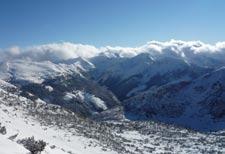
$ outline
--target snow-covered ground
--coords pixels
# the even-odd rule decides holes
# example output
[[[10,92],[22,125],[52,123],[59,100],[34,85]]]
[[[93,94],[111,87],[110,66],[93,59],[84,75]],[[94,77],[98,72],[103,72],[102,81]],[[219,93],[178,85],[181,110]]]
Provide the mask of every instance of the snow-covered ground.
[[[98,123],[80,118],[76,116],[72,113],[54,105],[49,105],[41,101],[37,101],[37,104],[20,96],[18,98],[17,93],[13,94],[1,89],[0,92],[0,118],[1,126],[5,126],[7,131],[5,135],[0,134],[0,154],[27,154],[28,152],[23,146],[17,143],[18,140],[33,136],[37,140],[44,140],[47,144],[45,150],[41,153],[46,154],[147,154],[151,153],[155,154],[166,153],[188,153],[192,154],[211,153],[225,153],[225,141],[224,132],[222,132],[207,134],[196,132],[168,125],[152,122],[132,122],[128,121],[108,122],[100,122]]]
[[[8,96],[7,92],[1,89],[0,106],[0,121],[1,125],[6,127],[7,133],[6,135],[0,135],[0,154],[24,154],[28,151],[21,146],[15,142],[19,140],[25,138],[34,136],[35,139],[39,140],[43,140],[48,143],[43,153],[48,154],[61,154],[65,153],[78,154],[101,154],[110,153],[110,154],[117,153],[108,149],[104,150],[99,145],[98,141],[84,137],[79,134],[75,132],[70,132],[67,130],[60,129],[54,126],[47,126],[43,125],[33,117],[29,116],[26,111],[24,111],[23,107],[19,106],[14,107],[14,104],[8,105],[10,100],[15,101],[16,96],[12,94]],[[22,101],[29,104],[26,99],[21,97],[22,98],[17,98]],[[12,140],[7,139],[15,135],[18,137]],[[11,95],[11,99],[9,98]],[[12,102],[10,103],[16,103]]]
[[[48,154],[52,153],[56,154],[67,153],[71,152],[77,154],[93,154],[110,153],[114,153],[112,152],[107,152],[102,150],[101,147],[97,146],[90,146],[88,145],[92,142],[96,142],[96,141],[83,137],[78,134],[73,134],[64,130],[61,130],[54,127],[41,126],[38,122],[29,118],[26,119],[25,116],[18,112],[15,113],[12,108],[8,108],[5,106],[1,104],[0,117],[3,126],[5,126],[7,131],[7,135],[3,136],[0,137],[6,140],[5,138],[8,137],[18,134],[18,137],[15,139],[21,139],[29,137],[34,136],[34,138],[39,140],[39,139],[43,140],[48,143],[48,144],[44,153]],[[54,144],[57,148],[52,149],[49,147],[53,146]],[[0,147],[1,147],[5,146],[1,143]],[[13,144],[9,140],[8,143]],[[7,149],[11,149],[8,147],[11,145],[8,145]],[[19,146],[22,150],[21,146],[17,145],[18,148]],[[24,152],[25,151],[21,151],[20,153]],[[12,154],[14,153],[9,153]]]
[[[1,134],[0,139],[0,153],[3,154],[25,154],[29,152],[30,151],[26,150],[23,146],[16,143],[6,138],[6,136],[2,136]]]

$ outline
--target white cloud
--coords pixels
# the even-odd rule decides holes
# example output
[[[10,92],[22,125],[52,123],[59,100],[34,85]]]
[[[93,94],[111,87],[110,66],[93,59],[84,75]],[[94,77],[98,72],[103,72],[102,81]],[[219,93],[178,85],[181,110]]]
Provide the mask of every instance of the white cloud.
[[[89,58],[94,56],[98,54],[99,50],[93,46],[87,45],[78,44],[74,44],[69,42],[65,42],[61,43],[55,43],[42,45],[36,46],[28,47],[21,49],[18,47],[12,47],[4,50],[4,52],[1,52],[3,55],[9,59],[16,58],[24,58],[31,59],[37,61],[43,61],[47,60],[52,61],[64,60],[73,58],[82,57]]]
[[[67,42],[63,42],[65,43],[60,43],[58,44],[56,43],[38,46],[30,47],[26,49],[25,50],[23,54],[22,53],[23,57],[31,57],[37,60],[63,60],[73,58],[81,57],[85,57],[87,58],[95,56],[98,52],[98,49],[93,46],[88,45],[76,44],[71,43]]]
[[[20,48],[17,46],[13,46],[7,49],[7,50],[10,55],[15,56],[20,54]]]
[[[190,58],[194,56],[201,55],[205,55],[209,54],[211,56],[215,55],[216,56],[223,54],[225,55],[225,42],[219,42],[213,45],[207,44],[200,41],[189,41],[173,40],[169,40],[171,41],[163,42],[155,41],[151,41],[142,46],[136,47],[112,47],[110,46],[98,48],[90,45],[76,44],[68,42],[47,44],[43,45],[34,46],[23,48],[16,46],[11,47],[7,49],[2,49],[1,54],[1,59],[25,58],[30,59],[37,61],[46,61],[44,60],[54,61],[63,60],[80,57],[89,58],[94,57],[102,53],[108,56],[132,57],[139,54],[147,52],[156,57],[164,55],[165,56],[174,56]]]

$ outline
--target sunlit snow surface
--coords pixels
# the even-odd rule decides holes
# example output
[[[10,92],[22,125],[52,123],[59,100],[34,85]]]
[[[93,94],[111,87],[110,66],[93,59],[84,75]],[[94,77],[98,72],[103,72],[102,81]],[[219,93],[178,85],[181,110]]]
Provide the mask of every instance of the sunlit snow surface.
[[[14,60],[16,61],[7,62],[0,65],[1,70],[0,73],[0,78],[6,80],[11,79],[23,82],[24,81],[34,83],[41,83],[46,79],[50,79],[59,76],[61,76],[75,73],[81,75],[78,70],[78,67],[81,67],[77,63],[69,65],[63,64],[56,64],[49,61],[38,62],[34,62],[30,60]]]
[[[3,154],[25,154],[29,152],[29,151],[25,149],[22,145],[20,145],[12,141],[11,141],[8,139],[2,136],[0,136],[0,153]]]
[[[75,134],[58,128],[53,126],[49,127],[47,126],[43,126],[36,120],[26,115],[22,108],[18,108],[10,107],[5,105],[5,101],[4,104],[1,96],[0,103],[0,121],[2,124],[2,126],[5,126],[7,130],[7,135],[0,135],[0,154],[24,154],[28,152],[20,144],[16,144],[16,140],[25,138],[33,136],[37,139],[41,139],[48,143],[47,147],[43,153],[46,154],[61,154],[71,152],[77,154],[95,154],[108,153],[112,154],[116,152],[108,151],[103,151],[100,146],[98,146],[96,140],[90,139],[83,137],[78,134]],[[18,135],[14,142],[6,138],[18,134]],[[57,147],[53,149],[50,148],[53,144]],[[96,144],[90,146],[90,142]]]

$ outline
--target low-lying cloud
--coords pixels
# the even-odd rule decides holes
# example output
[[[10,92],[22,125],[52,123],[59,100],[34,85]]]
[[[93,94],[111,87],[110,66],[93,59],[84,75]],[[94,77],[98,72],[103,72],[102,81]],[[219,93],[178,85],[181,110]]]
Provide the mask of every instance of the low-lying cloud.
[[[170,55],[179,56],[185,58],[191,58],[194,56],[214,56],[220,58],[221,55],[225,56],[225,42],[218,42],[213,45],[204,43],[199,41],[188,41],[173,40],[165,42],[153,41],[149,42],[142,46],[136,47],[112,47],[110,46],[98,48],[90,45],[76,44],[68,42],[47,44],[43,45],[34,46],[23,48],[16,46],[11,47],[6,49],[1,49],[1,60],[16,59],[30,59],[36,61],[53,61],[51,62],[70,59],[80,57],[87,58],[91,58],[103,54],[109,57],[117,56],[124,57],[133,57],[141,53],[148,53],[154,57],[159,57],[163,55],[166,56],[172,56]]]
[[[36,61],[57,61],[80,57],[89,58],[97,55],[99,51],[100,50],[94,47],[94,46],[78,44],[75,44],[67,42],[62,42],[64,43],[55,43],[42,45],[29,47],[23,48],[15,47],[17,46],[6,49],[2,49],[4,50],[1,52],[3,58],[8,59],[30,59]]]

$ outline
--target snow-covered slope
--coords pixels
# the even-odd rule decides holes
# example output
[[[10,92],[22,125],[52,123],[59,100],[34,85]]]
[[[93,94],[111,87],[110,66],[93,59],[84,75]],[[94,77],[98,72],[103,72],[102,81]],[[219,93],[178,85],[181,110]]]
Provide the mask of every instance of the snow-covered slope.
[[[150,53],[143,53],[134,57],[128,58],[123,58],[117,57],[109,58],[105,56],[96,57],[91,60],[96,66],[92,73],[94,77],[100,84],[105,85],[116,94],[118,98],[122,100],[128,97],[135,95],[139,92],[147,90],[154,86],[159,86],[175,80],[182,80],[187,79],[191,80],[209,71],[210,69],[187,63],[184,59],[180,58],[168,57],[163,56],[155,58],[152,57]]]
[[[89,57],[73,57],[65,59],[58,57],[51,51],[53,55],[50,54],[46,57],[38,57],[38,53],[34,54],[36,57],[24,54],[21,58],[15,57],[4,60],[1,63],[0,78],[13,84],[20,89],[21,95],[34,101],[41,100],[47,103],[59,105],[68,109],[85,117],[101,119],[110,119],[110,113],[113,119],[116,117],[123,117],[122,109],[124,105],[129,110],[138,115],[144,114],[148,116],[156,113],[168,118],[162,121],[169,122],[175,122],[179,124],[183,121],[178,115],[186,111],[186,106],[183,99],[183,92],[188,97],[197,97],[208,98],[211,93],[201,94],[183,90],[187,86],[182,86],[193,82],[202,76],[207,73],[211,73],[220,67],[224,65],[223,53],[223,47],[218,45],[214,47],[198,42],[191,42],[175,41],[173,40],[169,42],[151,42],[139,48],[114,48],[108,47],[100,50],[95,56]],[[197,121],[187,125],[192,126],[201,127],[194,123],[204,124],[198,122],[199,118],[207,124],[211,118],[206,116],[203,112],[201,116],[194,115],[201,109],[195,109],[188,116],[196,116]],[[166,96],[162,95],[161,98],[155,98],[151,93],[166,93],[173,94],[174,88],[178,87],[175,91],[175,96],[164,99]],[[190,102],[196,102],[197,100],[187,100]],[[213,115],[219,114],[212,111]],[[150,96],[143,99],[145,95]],[[49,61],[45,58],[50,57]],[[210,81],[207,85],[214,82]],[[170,116],[175,117],[171,120]],[[120,101],[124,101],[123,105]]]
[[[28,151],[17,141],[29,137],[34,136],[36,140],[40,139],[45,141],[47,145],[43,153],[73,153],[77,154],[100,153],[138,154],[153,153],[224,153],[225,105],[225,96],[224,92],[225,84],[225,53],[224,43],[219,43],[213,46],[197,42],[172,41],[168,42],[159,42],[153,41],[143,46],[135,48],[107,47],[100,49],[88,47],[88,52],[78,53],[76,47],[71,44],[73,48],[70,53],[64,54],[69,48],[59,49],[69,44],[57,45],[47,45],[25,51],[14,56],[7,53],[0,57],[0,109],[0,125],[6,127],[7,133],[0,136],[0,147],[14,146],[16,151],[23,153]],[[202,131],[207,131],[208,133],[196,132],[181,128],[177,128],[177,125]],[[5,148],[0,149],[0,153],[8,152],[15,153]],[[91,56],[77,56],[87,54],[93,50]],[[167,125],[168,123],[177,124],[175,126]],[[219,131],[216,133],[209,133],[210,131]],[[167,124],[157,123],[159,121]]]
[[[69,115],[73,116],[73,114],[59,107],[55,106],[48,105],[43,102],[37,101],[35,105],[34,102],[22,97],[19,97],[15,94],[10,94],[6,91],[0,89],[0,118],[1,126],[5,127],[7,131],[6,135],[0,135],[0,141],[1,151],[0,149],[1,154],[24,154],[28,152],[27,150],[20,145],[15,142],[21,139],[33,136],[38,140],[39,139],[44,140],[48,145],[43,153],[55,154],[62,153],[94,153],[98,154],[103,153],[114,153],[116,152],[103,151],[101,147],[97,141],[82,136],[78,133],[69,131],[69,125],[68,130],[64,129],[60,129],[57,125],[47,125],[42,122],[38,120],[38,112],[44,113],[45,112],[49,114],[48,116],[51,116],[51,114],[59,116],[65,116]],[[28,110],[33,110],[32,112],[37,114],[32,115]],[[43,121],[45,119],[39,119]],[[51,121],[54,123],[55,121]]]
[[[219,130],[225,128],[225,96],[224,92],[225,84],[225,70],[223,66],[222,68],[206,74],[192,81],[180,81],[167,84],[155,89],[152,89],[148,91],[131,98],[125,101],[127,113],[130,118],[140,118],[139,116],[148,119],[152,119],[179,124],[188,127],[200,130]]]
[[[98,55],[91,58],[90,61],[96,65],[96,70],[95,75],[98,79],[101,74],[107,73],[112,76],[119,75],[120,78],[124,79],[136,74],[143,73],[147,68],[152,67],[152,72],[164,73],[169,71],[178,69],[186,65],[195,66],[202,68],[211,68],[225,66],[224,59],[225,52],[224,47],[224,42],[218,43],[214,45],[205,44],[199,41],[192,41],[188,42],[175,40],[170,40],[172,41],[164,42],[152,41],[142,46],[136,48],[108,47]]]
[[[0,137],[0,147],[1,145],[0,152],[2,154],[25,154],[29,152],[29,151],[24,148],[23,146],[18,144],[14,142],[9,140],[9,139],[2,137]]]
[[[187,102],[194,104],[200,100],[190,99],[194,96],[197,98],[208,99],[213,94],[209,93],[202,94],[185,89],[199,80],[204,80],[200,78],[205,74],[215,72],[215,70],[224,65],[224,49],[223,44],[217,44],[213,46],[198,42],[186,42],[173,40],[169,42],[159,42],[153,41],[143,46],[136,48],[116,48],[108,47],[100,49],[94,56],[88,57],[81,57],[61,58],[57,56],[58,51],[62,55],[61,50],[54,51],[52,45],[50,49],[48,46],[38,48],[38,51],[43,49],[44,51],[40,53],[35,50],[30,52],[26,51],[21,55],[2,60],[0,67],[0,78],[13,84],[20,89],[21,95],[34,101],[40,100],[50,104],[54,104],[62,106],[85,117],[101,119],[110,119],[110,113],[113,119],[116,117],[123,117],[122,109],[124,105],[129,112],[139,115],[150,116],[156,114],[165,118],[164,122],[175,122],[179,124],[186,120],[182,116],[186,110]],[[186,125],[200,127],[200,125],[206,126],[212,118],[208,116],[208,113],[198,111],[202,109],[195,107],[186,117],[195,116],[196,121]],[[210,102],[207,108],[211,108],[210,115],[217,116],[222,116],[223,110],[219,111]],[[156,98],[155,93],[160,93],[172,95],[167,98],[167,95],[160,95],[160,98]],[[206,85],[214,84],[212,79]],[[215,129],[223,127],[215,125]],[[205,122],[199,123],[200,119]],[[218,98],[211,98],[215,101]],[[36,54],[29,55],[32,52]],[[120,101],[124,101],[123,105]],[[115,113],[112,112],[119,111]]]
[[[89,76],[87,73],[90,69],[94,69],[94,65],[87,60],[83,58],[76,58],[74,59],[66,60],[55,63],[48,61],[32,61],[28,59],[6,61],[1,63],[0,77],[4,80],[12,83],[19,87],[22,92],[22,95],[33,100],[35,100],[39,98],[46,101],[47,103],[56,104],[66,107],[73,111],[81,114],[85,116],[90,116],[98,113],[107,109],[110,109],[117,106],[120,103],[112,93],[105,88],[100,86],[89,78]],[[64,99],[68,94],[72,94],[74,90],[75,91],[83,91],[86,97],[85,98],[89,97],[89,101],[88,99],[81,100],[78,96],[71,99]]]
[[[97,122],[82,118],[73,113],[58,106],[46,104],[44,101],[38,101],[34,102],[23,97],[19,96],[18,89],[14,89],[14,92],[9,92],[3,89],[0,89],[0,117],[1,127],[6,127],[6,134],[0,134],[0,150],[1,154],[26,154],[29,152],[18,141],[25,138],[33,136],[37,140],[42,140],[47,143],[47,145],[42,153],[43,154],[124,154],[144,154],[151,153],[155,154],[162,153],[206,153],[215,152],[221,153],[225,152],[224,147],[225,139],[222,132],[215,134],[206,134],[194,132],[184,129],[178,128],[168,125],[151,122],[131,122],[127,121],[119,122]]]
[[[0,74],[1,72],[0,78],[6,80],[12,80],[24,82],[38,83],[42,83],[45,79],[50,79],[54,78],[58,76],[61,76],[69,74],[79,74],[81,77],[82,75],[79,71],[79,67],[78,63],[75,63],[70,65],[60,64],[56,64],[49,61],[36,62],[29,60],[14,60],[12,61],[7,61],[2,63],[0,67],[1,67],[1,69]]]

